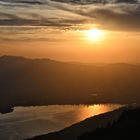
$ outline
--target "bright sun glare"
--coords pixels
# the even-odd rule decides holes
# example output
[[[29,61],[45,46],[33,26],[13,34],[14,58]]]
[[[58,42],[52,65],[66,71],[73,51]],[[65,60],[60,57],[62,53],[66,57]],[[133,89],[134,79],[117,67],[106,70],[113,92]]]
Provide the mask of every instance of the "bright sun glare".
[[[104,32],[102,30],[95,28],[96,29],[92,29],[85,31],[86,38],[91,41],[98,41],[102,40],[104,36]]]

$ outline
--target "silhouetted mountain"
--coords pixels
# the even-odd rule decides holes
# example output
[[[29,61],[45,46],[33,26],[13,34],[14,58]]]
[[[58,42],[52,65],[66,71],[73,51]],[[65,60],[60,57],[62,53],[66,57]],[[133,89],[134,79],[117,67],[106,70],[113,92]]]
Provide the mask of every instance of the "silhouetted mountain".
[[[111,125],[112,124],[108,124],[108,126],[104,128],[100,128],[96,129],[97,130],[89,133],[86,133],[79,137],[78,140],[121,140],[119,139],[134,140],[139,139],[140,122],[140,108],[134,110],[124,111],[119,120]]]
[[[29,59],[21,57],[7,56],[2,56],[0,59],[0,111],[5,112],[9,110],[14,106],[35,105],[61,104],[78,104],[83,103],[87,104],[100,103],[131,103],[140,101],[140,94],[139,96],[140,88],[139,84],[140,78],[140,65],[118,64],[106,65],[102,66],[86,65],[82,65],[59,62],[47,59]]]

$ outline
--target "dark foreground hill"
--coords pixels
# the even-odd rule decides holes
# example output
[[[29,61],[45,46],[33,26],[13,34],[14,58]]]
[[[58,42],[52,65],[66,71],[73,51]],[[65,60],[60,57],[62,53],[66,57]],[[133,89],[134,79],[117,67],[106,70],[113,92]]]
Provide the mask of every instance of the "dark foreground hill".
[[[21,57],[7,56],[2,56],[0,59],[0,112],[7,112],[12,111],[12,107],[17,106],[39,105],[58,104],[79,104],[108,103],[131,103],[140,101],[140,88],[139,84],[140,80],[140,65],[118,64],[114,64],[102,66],[86,65],[75,64],[59,62],[47,59],[29,59]]]
[[[103,128],[99,128],[92,132],[86,133],[79,137],[78,140],[138,140],[140,137],[140,108],[134,110],[124,111],[123,113],[117,122],[116,122],[111,125],[110,123],[107,127]]]

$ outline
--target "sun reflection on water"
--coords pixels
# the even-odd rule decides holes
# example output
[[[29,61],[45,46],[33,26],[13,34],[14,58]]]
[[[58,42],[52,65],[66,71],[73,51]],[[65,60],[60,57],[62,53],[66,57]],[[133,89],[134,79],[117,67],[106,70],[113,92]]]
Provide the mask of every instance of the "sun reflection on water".
[[[109,105],[104,105],[96,104],[98,105],[93,105],[82,107],[78,110],[79,112],[78,111],[77,116],[78,114],[77,119],[82,120],[83,120],[92,116],[98,115],[103,113],[111,111],[117,108],[121,107],[122,106],[117,104],[111,105],[107,104]]]

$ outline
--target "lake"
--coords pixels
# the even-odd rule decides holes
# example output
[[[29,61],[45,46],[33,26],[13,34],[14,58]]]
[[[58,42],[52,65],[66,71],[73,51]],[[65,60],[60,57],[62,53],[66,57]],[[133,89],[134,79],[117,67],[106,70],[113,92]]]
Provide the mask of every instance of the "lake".
[[[25,107],[15,107],[13,112],[12,113],[4,114],[0,114],[0,140],[20,140],[38,135],[46,134],[47,133],[60,130],[75,123],[79,122],[83,120],[92,116],[111,111],[121,107],[121,105],[115,104],[97,104],[93,105],[88,105],[90,106],[84,105],[53,105],[45,106]]]

